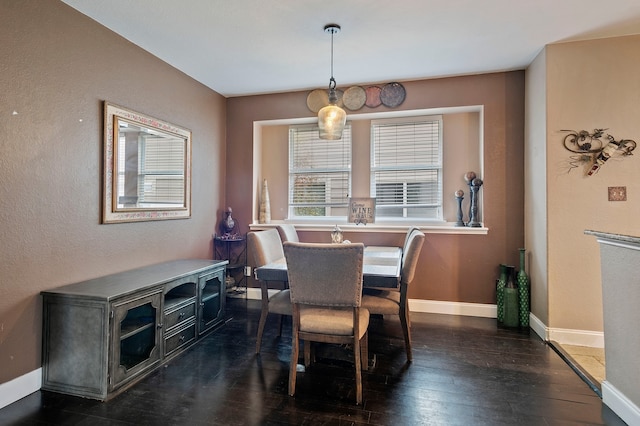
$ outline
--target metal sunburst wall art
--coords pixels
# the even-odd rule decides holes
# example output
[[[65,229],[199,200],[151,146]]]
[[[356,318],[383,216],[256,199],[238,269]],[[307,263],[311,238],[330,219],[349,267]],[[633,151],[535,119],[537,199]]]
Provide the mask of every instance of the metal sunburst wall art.
[[[636,142],[629,139],[623,139],[617,140],[610,134],[605,134],[605,129],[594,129],[591,133],[585,130],[577,132],[572,130],[560,130],[563,132],[570,132],[563,138],[563,144],[566,149],[575,154],[570,156],[570,167],[569,171],[582,165],[588,166],[587,176],[590,176],[598,172],[603,165],[611,158],[620,157],[620,158],[632,155],[632,151],[636,149]]]

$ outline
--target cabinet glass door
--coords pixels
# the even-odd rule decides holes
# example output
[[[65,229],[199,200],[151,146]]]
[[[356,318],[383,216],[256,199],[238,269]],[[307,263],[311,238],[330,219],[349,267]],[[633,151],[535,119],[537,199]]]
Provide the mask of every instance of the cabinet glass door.
[[[113,304],[113,327],[111,347],[113,362],[108,386],[112,389],[130,380],[142,372],[159,362],[160,357],[161,311],[161,291],[121,304]]]
[[[224,311],[225,296],[224,289],[224,268],[214,273],[199,277],[200,299],[200,313],[199,334],[202,334],[209,330],[221,321]]]

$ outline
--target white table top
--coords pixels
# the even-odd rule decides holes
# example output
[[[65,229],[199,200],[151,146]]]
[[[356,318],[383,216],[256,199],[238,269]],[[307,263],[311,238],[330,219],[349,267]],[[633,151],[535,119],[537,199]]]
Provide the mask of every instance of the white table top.
[[[368,246],[364,248],[363,267],[363,286],[371,287],[397,288],[399,284],[401,265],[402,251],[399,247],[381,246]],[[255,269],[255,275],[258,280],[265,281],[288,281],[286,260],[283,258],[274,262]]]

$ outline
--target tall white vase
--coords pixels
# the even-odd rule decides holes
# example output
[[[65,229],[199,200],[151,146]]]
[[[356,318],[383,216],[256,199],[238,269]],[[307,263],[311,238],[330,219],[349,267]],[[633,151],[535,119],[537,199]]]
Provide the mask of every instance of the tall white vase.
[[[267,181],[265,178],[263,181],[261,199],[259,217],[259,222],[267,224],[271,222],[271,214],[269,194]]]

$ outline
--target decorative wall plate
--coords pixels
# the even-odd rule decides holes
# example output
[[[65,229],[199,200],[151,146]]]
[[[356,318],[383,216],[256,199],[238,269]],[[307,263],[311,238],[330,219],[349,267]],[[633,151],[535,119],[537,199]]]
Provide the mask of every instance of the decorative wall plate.
[[[355,111],[360,109],[364,106],[366,99],[366,93],[364,89],[360,86],[353,86],[345,90],[343,97],[343,102],[345,107],[350,110]]]
[[[310,110],[316,113],[318,113],[321,108],[328,104],[328,93],[326,89],[315,89],[308,94],[307,101],[307,105]]]
[[[366,90],[366,99],[365,106],[373,108],[379,106],[381,102],[380,98],[381,88],[377,86],[369,86]]]
[[[307,101],[307,105],[309,109],[315,113],[319,113],[320,109],[329,104],[328,95],[328,89],[315,89],[308,94]],[[343,90],[336,90],[336,94],[338,99],[336,104],[341,107],[343,106]]]
[[[380,99],[382,104],[390,108],[394,108],[400,105],[404,101],[406,94],[405,89],[402,84],[395,82],[384,85],[380,94]]]

